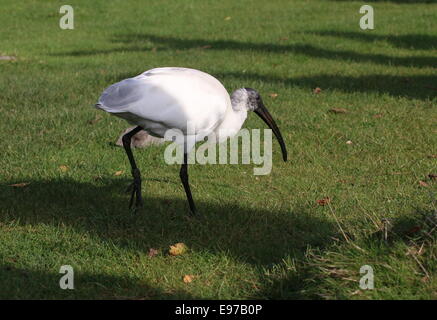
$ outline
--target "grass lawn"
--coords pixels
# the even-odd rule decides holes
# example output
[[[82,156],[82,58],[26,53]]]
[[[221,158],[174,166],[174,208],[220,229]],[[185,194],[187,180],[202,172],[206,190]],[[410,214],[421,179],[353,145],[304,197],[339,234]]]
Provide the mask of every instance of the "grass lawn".
[[[70,1],[75,13],[74,30],[59,29],[61,1],[3,1],[0,13],[0,56],[14,56],[15,60],[0,60],[0,298],[65,299],[173,299],[177,298],[250,299],[437,299],[437,181],[433,175],[437,174],[437,4],[430,1],[370,1],[375,11],[375,30],[359,29],[361,1],[296,0],[248,1],[178,0],[160,1]],[[92,108],[103,90],[112,83],[158,66],[178,66],[200,69],[217,77],[229,91],[242,87],[257,88],[280,128],[289,150],[289,162],[283,163],[279,146],[274,140],[273,169],[269,176],[253,176],[253,165],[195,165],[190,168],[191,187],[201,218],[191,219],[179,175],[179,165],[169,166],[163,160],[165,145],[134,151],[143,177],[144,208],[135,215],[127,209],[130,195],[124,192],[131,179],[128,161],[123,150],[113,144],[128,123]],[[75,272],[75,290],[59,289],[60,266],[71,265]],[[360,290],[360,266],[369,265],[374,269],[374,290]],[[168,254],[169,246],[182,241],[189,247],[188,253],[177,257]],[[245,128],[266,128],[262,120],[250,114]],[[347,113],[328,112],[333,108],[347,109]],[[183,282],[184,275],[194,275],[191,283]],[[149,256],[150,248],[158,250],[157,256]],[[324,206],[316,201],[329,197]],[[29,183],[23,187],[9,186],[18,183]]]

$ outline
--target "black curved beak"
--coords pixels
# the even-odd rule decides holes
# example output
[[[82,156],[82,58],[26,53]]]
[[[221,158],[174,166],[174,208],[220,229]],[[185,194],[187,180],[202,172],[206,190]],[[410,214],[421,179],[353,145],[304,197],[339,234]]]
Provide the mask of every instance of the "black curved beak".
[[[287,150],[280,131],[272,117],[263,103],[261,99],[258,104],[258,108],[253,111],[269,126],[269,128],[272,130],[276,137],[280,145],[284,161],[287,161]]]

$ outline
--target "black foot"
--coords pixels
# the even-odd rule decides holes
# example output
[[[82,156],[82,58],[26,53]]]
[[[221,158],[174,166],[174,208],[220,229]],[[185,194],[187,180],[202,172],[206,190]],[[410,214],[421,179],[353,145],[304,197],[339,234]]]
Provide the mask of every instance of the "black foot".
[[[193,202],[192,207],[190,204],[190,214],[194,216],[197,216],[197,211],[195,206]]]
[[[131,196],[129,205],[129,209],[131,209],[135,199],[135,209],[141,208],[143,205],[143,200],[141,194],[141,175],[139,169],[133,169],[132,171],[132,175],[134,179],[132,184],[129,186],[128,190],[132,191],[131,192]]]

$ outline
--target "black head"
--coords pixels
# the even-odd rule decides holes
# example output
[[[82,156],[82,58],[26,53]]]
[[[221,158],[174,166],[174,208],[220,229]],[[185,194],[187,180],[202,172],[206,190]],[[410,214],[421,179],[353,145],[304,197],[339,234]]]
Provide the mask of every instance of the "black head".
[[[248,111],[253,111],[257,109],[262,102],[261,96],[260,96],[259,92],[254,89],[250,88],[243,88],[246,90],[247,96],[247,107]]]
[[[284,161],[288,160],[287,159],[287,151],[280,131],[272,117],[265,106],[261,97],[259,93],[255,89],[249,88],[244,88],[246,95],[247,102],[246,103],[246,107],[248,111],[254,111],[269,127],[275,135],[280,145]]]

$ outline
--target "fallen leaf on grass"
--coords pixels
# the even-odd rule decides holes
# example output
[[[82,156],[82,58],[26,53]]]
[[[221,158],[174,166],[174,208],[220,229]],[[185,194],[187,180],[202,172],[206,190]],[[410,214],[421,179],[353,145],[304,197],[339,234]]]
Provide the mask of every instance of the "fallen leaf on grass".
[[[153,257],[159,254],[159,251],[153,248],[150,248],[149,251],[148,255],[149,257]]]
[[[380,118],[383,117],[383,114],[381,113],[377,113],[379,114],[376,114],[372,117],[376,118]]]
[[[362,293],[362,291],[361,290],[357,290],[351,293],[352,296],[357,295],[361,295]]]
[[[114,174],[115,176],[119,176],[123,174],[124,171],[122,170],[118,170],[120,171],[116,171]]]
[[[437,154],[434,154],[426,156],[431,159],[436,158],[437,158]]]
[[[153,137],[144,131],[141,131],[132,136],[131,145],[131,147],[139,148],[143,148],[148,146],[161,144],[164,143],[164,139],[162,138]],[[135,126],[127,128],[123,131],[117,140],[115,144],[118,146],[123,147],[123,136],[128,133],[132,131],[135,127]]]
[[[346,144],[350,145],[354,143],[350,140],[349,140],[345,142],[347,143]]]
[[[183,282],[187,284],[192,282],[194,278],[194,275],[185,275],[183,278]]]
[[[333,269],[328,270],[329,274],[329,276],[336,278],[340,278],[345,279],[346,276],[349,275],[349,271],[344,269],[335,268],[331,268]]]
[[[318,94],[322,91],[321,88],[317,87],[313,90],[314,95],[315,94]]]
[[[15,61],[16,59],[16,57],[14,56],[0,56],[0,60],[11,61]]]
[[[23,182],[21,183],[13,184],[9,185],[9,186],[17,188],[22,188],[27,186],[31,183],[27,182]]]
[[[324,206],[330,203],[331,201],[332,200],[328,197],[325,197],[325,198],[318,200],[317,199],[317,203],[321,206]]]
[[[424,249],[423,244],[420,248],[416,246],[412,246],[407,248],[406,255],[409,256],[407,255],[421,256],[424,252],[423,247]]]
[[[421,280],[424,284],[425,283],[429,282],[430,278],[430,277],[426,275],[427,276],[422,277]]]
[[[17,263],[18,261],[18,259],[14,257],[10,258],[8,258],[7,261],[11,263]]]
[[[95,118],[87,121],[88,124],[92,125],[96,123],[102,119],[103,118],[99,115],[96,115]]]
[[[69,168],[65,165],[61,165],[60,167],[59,165],[59,169],[63,172],[67,172]]]
[[[274,99],[275,98],[279,95],[276,93],[270,93],[269,96]]]
[[[429,85],[425,85],[424,87],[429,89],[436,90],[437,90],[437,87],[433,87]]]
[[[177,243],[174,245],[170,246],[169,253],[171,255],[176,256],[181,255],[187,252],[188,248],[184,243]]]
[[[332,108],[328,110],[329,112],[337,114],[341,114],[348,113],[348,110],[347,110],[343,108]]]
[[[420,180],[419,183],[420,186],[424,187],[428,187],[429,185],[425,182]]]
[[[409,235],[411,235],[415,233],[416,233],[421,230],[421,227],[419,226],[415,226],[411,228],[406,232]]]

